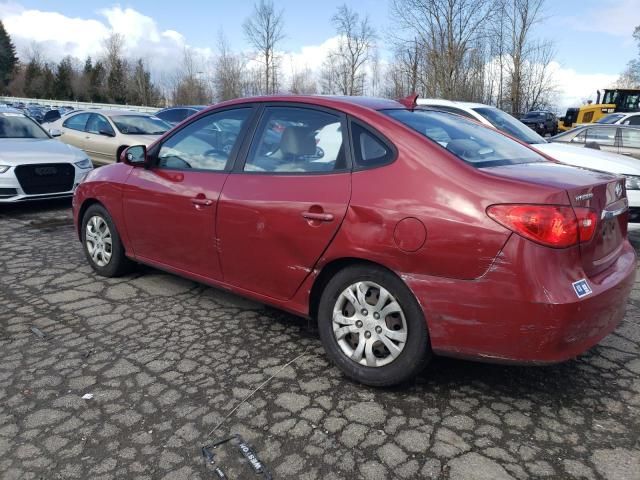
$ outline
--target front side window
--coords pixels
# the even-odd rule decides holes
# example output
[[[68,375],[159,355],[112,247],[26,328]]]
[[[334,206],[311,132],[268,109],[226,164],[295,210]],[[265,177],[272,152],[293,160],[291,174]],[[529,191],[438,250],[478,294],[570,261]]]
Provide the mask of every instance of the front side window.
[[[621,131],[621,136],[622,146],[630,148],[636,148],[640,149],[640,129],[623,128]]]
[[[382,112],[423,135],[466,162],[478,168],[485,167],[525,163],[542,162],[547,161],[534,151],[493,130],[462,118],[435,111],[403,110],[383,110]]]
[[[176,169],[195,169],[213,171],[222,171],[226,168],[234,148],[239,141],[242,128],[252,112],[252,108],[242,108],[210,114],[186,126],[163,143],[158,154],[158,167]]]
[[[63,122],[63,127],[74,130],[83,131],[85,130],[85,127],[90,116],[90,113],[81,113],[70,117]]]
[[[86,131],[90,133],[97,134],[105,133],[114,135],[113,129],[105,117],[101,115],[97,114],[92,114],[89,120],[86,125]]]
[[[0,138],[23,138],[48,139],[49,137],[42,128],[31,119],[21,113],[7,112],[0,112]]]
[[[161,135],[170,129],[170,125],[158,118],[150,116],[138,115],[119,115],[111,117],[111,119],[116,127],[122,134],[133,135]]]
[[[473,109],[492,124],[496,128],[512,136],[525,143],[532,144],[538,144],[545,143],[545,140],[531,129],[510,115],[494,107],[479,107]]]
[[[615,139],[617,131],[617,127],[604,127],[602,128],[591,128],[587,129],[586,136],[586,142],[594,142],[600,145],[605,146],[615,146]]]
[[[247,159],[244,170],[248,172],[300,173],[327,172],[345,169],[347,165],[343,143],[342,121],[340,116],[317,110],[293,107],[267,107],[254,138],[254,142]]]

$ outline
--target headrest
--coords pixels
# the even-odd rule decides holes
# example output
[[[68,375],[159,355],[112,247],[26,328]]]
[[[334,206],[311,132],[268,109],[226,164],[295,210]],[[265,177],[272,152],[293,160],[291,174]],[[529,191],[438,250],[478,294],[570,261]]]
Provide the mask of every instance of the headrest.
[[[284,128],[280,144],[280,150],[285,155],[299,156],[312,155],[316,154],[316,145],[315,136],[313,130],[307,127],[292,126]]]

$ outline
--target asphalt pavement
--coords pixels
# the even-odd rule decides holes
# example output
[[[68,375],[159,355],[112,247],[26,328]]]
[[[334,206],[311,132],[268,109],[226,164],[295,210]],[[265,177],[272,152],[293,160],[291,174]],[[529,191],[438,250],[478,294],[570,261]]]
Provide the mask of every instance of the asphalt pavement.
[[[514,367],[436,358],[414,383],[391,389],[370,389],[347,380],[326,359],[314,324],[230,294],[145,267],[122,279],[98,278],[87,264],[74,232],[69,200],[0,207],[0,479],[216,479],[215,467],[220,467],[229,478],[283,478],[306,479],[354,479],[419,478],[469,480],[525,478],[640,480],[640,288],[634,289],[623,324],[597,347],[573,361],[549,367]],[[238,438],[211,450],[216,464],[206,464],[200,447],[232,434],[239,434],[261,461],[263,472],[256,474],[241,451]],[[640,232],[631,233],[634,243],[640,249]]]

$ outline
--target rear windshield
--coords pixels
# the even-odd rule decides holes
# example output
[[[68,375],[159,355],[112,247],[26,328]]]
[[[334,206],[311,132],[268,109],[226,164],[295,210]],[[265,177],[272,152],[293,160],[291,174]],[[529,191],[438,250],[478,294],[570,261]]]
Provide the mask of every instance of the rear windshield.
[[[121,115],[111,117],[111,119],[121,133],[131,135],[159,135],[164,133],[170,129],[170,125],[157,117],[138,115]]]
[[[473,109],[491,123],[496,128],[512,136],[525,143],[532,144],[536,144],[547,143],[544,139],[530,128],[510,115],[494,107],[479,107]]]
[[[21,113],[7,112],[0,112],[0,138],[25,138],[46,139],[50,138],[40,126],[39,126],[32,120]]]
[[[405,110],[394,110],[382,110],[381,112],[397,120],[428,138],[466,162],[478,168],[485,167],[547,161],[543,157],[532,150],[493,130],[459,116],[437,111]]]
[[[624,114],[609,114],[596,121],[596,123],[605,124],[614,124],[619,120],[624,117]]]
[[[543,119],[545,118],[545,114],[541,112],[528,112],[521,118],[525,119],[529,119],[534,120],[539,119]]]

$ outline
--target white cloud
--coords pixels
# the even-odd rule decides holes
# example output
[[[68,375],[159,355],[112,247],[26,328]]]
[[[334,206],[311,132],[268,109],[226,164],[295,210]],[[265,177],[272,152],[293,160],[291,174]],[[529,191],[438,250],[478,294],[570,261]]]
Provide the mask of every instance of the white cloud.
[[[640,0],[600,0],[595,2],[595,6],[587,9],[582,14],[578,13],[571,17],[565,18],[566,23],[574,30],[581,31],[603,33],[620,37],[625,37],[631,43],[632,34],[636,26],[640,25]]]
[[[26,9],[16,3],[0,3],[0,17],[16,45],[19,55],[24,58],[33,43],[37,43],[46,59],[57,62],[67,54],[82,60],[88,56],[95,58],[102,56],[104,42],[112,32],[123,34],[125,54],[129,59],[143,58],[155,74],[160,75],[176,68],[181,60],[183,51],[188,45],[184,36],[175,30],[162,31],[154,19],[131,8],[123,8],[116,6],[97,11],[99,19],[75,18],[68,17],[56,12]],[[195,53],[204,58],[209,58],[213,52],[207,48],[194,48]]]
[[[577,106],[584,104],[586,100],[590,99],[596,101],[597,90],[601,90],[610,87],[617,79],[619,75],[615,75],[600,73],[580,73],[570,68],[562,67],[558,62],[552,62],[549,67],[553,73],[553,78],[558,87],[558,107],[560,112],[564,112],[568,107]]]

